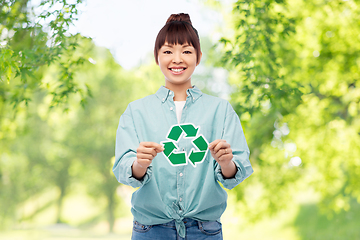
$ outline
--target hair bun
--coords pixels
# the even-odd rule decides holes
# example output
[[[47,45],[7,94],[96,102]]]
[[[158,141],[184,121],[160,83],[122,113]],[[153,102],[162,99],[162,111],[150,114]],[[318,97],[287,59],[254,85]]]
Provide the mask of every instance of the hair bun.
[[[184,13],[180,13],[178,14],[172,14],[167,20],[166,24],[172,22],[177,21],[181,21],[186,22],[192,25],[190,18],[190,16],[188,14]]]

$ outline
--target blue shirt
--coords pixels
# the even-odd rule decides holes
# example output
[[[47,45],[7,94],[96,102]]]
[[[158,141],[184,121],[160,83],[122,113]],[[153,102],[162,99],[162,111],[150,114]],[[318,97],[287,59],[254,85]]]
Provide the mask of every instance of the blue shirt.
[[[185,227],[182,221],[183,218],[190,218],[201,221],[212,221],[219,220],[226,207],[227,195],[226,191],[220,186],[219,181],[226,189],[232,189],[252,174],[253,170],[249,160],[249,151],[239,118],[228,101],[202,93],[196,86],[187,90],[187,98],[182,113],[180,124],[185,123],[193,124],[198,129],[197,136],[202,135],[208,143],[218,139],[224,139],[230,144],[233,152],[233,160],[237,168],[237,172],[234,178],[224,179],[220,166],[212,157],[209,150],[206,151],[206,156],[202,162],[191,163],[188,156],[193,151],[198,151],[193,142],[194,138],[186,137],[185,132],[175,143],[178,151],[183,151],[187,153],[187,160],[185,164],[173,165],[168,159],[164,152],[157,154],[150,165],[143,179],[138,180],[133,177],[131,167],[136,158],[136,150],[141,142],[152,142],[161,143],[168,140],[168,135],[173,126],[178,124],[175,106],[173,99],[174,93],[163,86],[154,94],[130,103],[120,119],[116,137],[115,162],[112,170],[119,182],[139,189],[132,194],[132,213],[136,221],[146,225],[160,224],[175,220],[178,233],[181,237],[185,237]]]

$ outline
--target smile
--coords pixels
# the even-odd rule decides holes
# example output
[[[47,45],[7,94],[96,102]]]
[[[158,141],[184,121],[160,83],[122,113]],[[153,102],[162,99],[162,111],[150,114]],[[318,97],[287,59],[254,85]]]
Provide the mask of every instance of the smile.
[[[175,73],[179,73],[187,69],[185,68],[170,68],[168,69]]]

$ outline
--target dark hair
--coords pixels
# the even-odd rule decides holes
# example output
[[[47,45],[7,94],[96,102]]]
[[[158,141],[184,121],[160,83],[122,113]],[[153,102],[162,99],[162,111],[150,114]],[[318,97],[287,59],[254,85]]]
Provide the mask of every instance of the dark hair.
[[[189,44],[195,48],[196,52],[197,59],[197,63],[199,63],[201,54],[200,43],[198,33],[196,29],[192,25],[189,15],[184,13],[177,14],[172,14],[168,19],[165,25],[159,32],[156,39],[155,43],[154,54],[156,63],[158,63],[158,53],[160,49],[166,42],[173,45],[178,44],[185,44],[185,43]]]

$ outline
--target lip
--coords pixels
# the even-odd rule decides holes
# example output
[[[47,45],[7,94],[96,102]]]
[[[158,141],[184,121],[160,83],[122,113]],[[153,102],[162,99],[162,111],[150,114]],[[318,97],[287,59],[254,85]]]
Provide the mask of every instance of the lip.
[[[180,75],[185,72],[187,68],[185,67],[172,67],[168,68],[170,72],[174,75]],[[179,72],[172,71],[171,69],[185,69]]]

